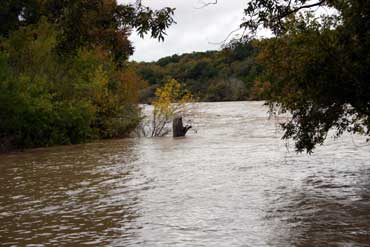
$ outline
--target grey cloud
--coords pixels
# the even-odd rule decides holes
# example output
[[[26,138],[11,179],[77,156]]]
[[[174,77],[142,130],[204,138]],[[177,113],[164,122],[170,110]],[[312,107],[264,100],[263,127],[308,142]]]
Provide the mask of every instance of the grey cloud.
[[[195,51],[213,50],[218,49],[221,45],[216,45],[211,43],[219,42],[225,39],[229,33],[239,27],[243,14],[243,10],[246,2],[239,0],[219,0],[217,5],[210,5],[204,8],[196,9],[203,4],[198,0],[149,0],[143,1],[145,5],[153,8],[172,7],[176,8],[175,15],[175,19],[177,23],[170,27],[166,34],[168,34],[164,42],[159,42],[149,37],[142,39],[134,33],[130,38],[135,48],[135,52],[131,59],[138,61],[153,61],[165,56]],[[123,2],[131,2],[129,1],[120,1]]]

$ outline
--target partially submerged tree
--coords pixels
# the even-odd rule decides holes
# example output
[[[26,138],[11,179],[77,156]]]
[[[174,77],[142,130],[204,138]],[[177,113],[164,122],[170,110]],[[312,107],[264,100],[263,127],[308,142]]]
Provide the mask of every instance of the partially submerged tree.
[[[187,125],[183,126],[183,121],[181,116],[180,116],[173,118],[173,137],[184,137],[188,131],[188,130],[192,128],[192,126],[191,125]]]
[[[158,98],[152,102],[154,107],[152,123],[152,136],[163,136],[169,132],[167,125],[172,121],[175,116],[180,116],[185,114],[189,109],[189,104],[192,100],[192,95],[190,91],[184,89],[183,85],[173,79],[167,82],[163,87],[157,89],[155,94]]]
[[[170,131],[169,125],[174,118],[182,116],[188,113],[190,109],[190,104],[193,100],[193,97],[190,91],[186,90],[182,84],[172,78],[161,87],[157,88],[155,93],[156,99],[152,103],[153,107],[153,112],[151,118],[146,122],[144,121],[141,127],[141,132],[146,136],[150,136],[154,137],[163,136],[169,133]]]

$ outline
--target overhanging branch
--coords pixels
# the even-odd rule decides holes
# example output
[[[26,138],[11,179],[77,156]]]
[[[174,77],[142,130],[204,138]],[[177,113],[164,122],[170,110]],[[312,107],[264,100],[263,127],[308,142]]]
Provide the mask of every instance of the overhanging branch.
[[[200,1],[202,4],[202,6],[197,8],[198,9],[204,8],[210,5],[216,5],[218,2],[218,0],[214,0],[213,2],[206,2]]]
[[[325,1],[326,0],[323,0],[319,1],[319,2],[307,5],[302,5],[304,6],[297,7],[282,14],[274,18],[274,19],[276,18],[277,19],[281,19],[289,15],[297,12],[303,9],[306,9],[322,5]],[[289,8],[290,3],[290,1],[288,6]]]

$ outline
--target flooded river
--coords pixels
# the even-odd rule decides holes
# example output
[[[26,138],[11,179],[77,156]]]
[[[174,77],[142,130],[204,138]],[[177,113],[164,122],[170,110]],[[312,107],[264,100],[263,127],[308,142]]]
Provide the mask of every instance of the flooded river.
[[[364,138],[345,136],[337,140],[330,139],[312,155],[296,154],[290,144],[280,140],[281,134],[274,119],[269,120],[261,102],[231,102],[227,103],[197,103],[197,112],[192,118],[197,132],[190,131],[186,138],[136,138],[95,142],[89,144],[30,150],[23,153],[0,155],[0,246],[215,246],[370,246],[370,146],[364,146]]]

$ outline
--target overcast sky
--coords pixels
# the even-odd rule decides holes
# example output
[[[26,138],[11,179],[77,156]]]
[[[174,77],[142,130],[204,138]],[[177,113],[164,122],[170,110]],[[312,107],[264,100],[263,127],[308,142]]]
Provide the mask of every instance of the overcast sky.
[[[246,2],[239,0],[219,0],[217,5],[210,5],[204,8],[199,9],[202,4],[201,0],[144,0],[143,3],[147,6],[156,9],[169,6],[176,8],[174,19],[178,23],[173,25],[168,29],[167,34],[164,42],[159,42],[155,39],[151,39],[149,36],[142,39],[135,34],[132,35],[130,39],[135,47],[135,52],[131,59],[137,61],[153,61],[165,56],[186,53],[194,51],[202,51],[219,49],[220,45],[211,44],[223,41],[228,35],[232,31],[238,28],[241,22],[243,15],[243,11]],[[133,2],[129,0],[118,1],[122,3]]]

